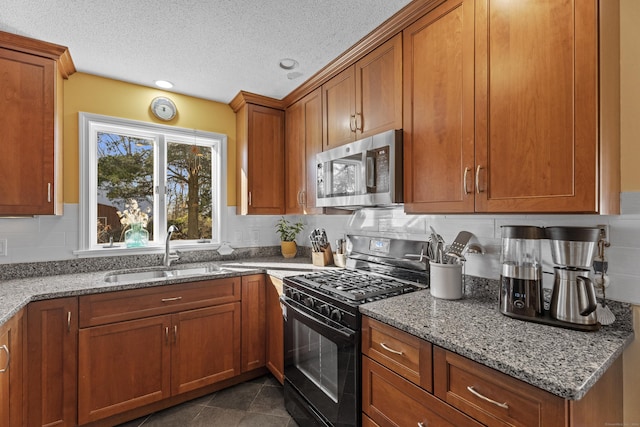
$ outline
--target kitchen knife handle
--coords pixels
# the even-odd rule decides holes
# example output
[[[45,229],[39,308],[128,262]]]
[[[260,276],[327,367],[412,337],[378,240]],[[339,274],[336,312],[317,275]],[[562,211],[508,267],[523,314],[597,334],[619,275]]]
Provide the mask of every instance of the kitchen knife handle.
[[[479,184],[479,178],[480,170],[484,168],[480,165],[478,165],[476,171],[475,177],[475,181],[476,191],[478,194],[484,191],[485,190],[481,190]]]
[[[477,397],[488,402],[497,406],[505,409],[509,409],[509,407],[507,403],[506,402],[502,403],[498,402],[483,395],[475,390],[473,386],[467,386],[467,390],[469,391]]]
[[[400,355],[404,355],[404,352],[393,349],[387,346],[385,343],[381,342],[380,344],[382,348],[394,354]]]
[[[467,195],[469,194],[467,187],[467,178],[469,170],[469,168],[467,167],[465,167],[463,178],[463,180],[464,194]]]

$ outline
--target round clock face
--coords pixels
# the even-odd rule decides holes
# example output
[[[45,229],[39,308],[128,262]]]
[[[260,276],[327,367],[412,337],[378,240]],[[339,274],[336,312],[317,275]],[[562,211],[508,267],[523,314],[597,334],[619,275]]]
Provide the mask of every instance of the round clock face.
[[[175,105],[169,98],[163,97],[157,97],[152,100],[151,107],[151,111],[157,118],[161,120],[168,121],[174,118],[177,112],[177,109]]]

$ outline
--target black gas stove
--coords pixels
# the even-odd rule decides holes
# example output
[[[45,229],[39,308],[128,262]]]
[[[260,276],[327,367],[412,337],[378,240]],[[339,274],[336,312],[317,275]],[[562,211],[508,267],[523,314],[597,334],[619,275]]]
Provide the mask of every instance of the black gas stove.
[[[360,374],[360,337],[361,317],[358,308],[361,304],[425,289],[428,282],[426,252],[426,242],[357,236],[347,236],[347,268],[339,269],[329,268],[302,275],[285,278],[281,300],[285,322],[285,406],[299,425],[342,427],[359,426],[361,421],[360,410],[361,393]]]

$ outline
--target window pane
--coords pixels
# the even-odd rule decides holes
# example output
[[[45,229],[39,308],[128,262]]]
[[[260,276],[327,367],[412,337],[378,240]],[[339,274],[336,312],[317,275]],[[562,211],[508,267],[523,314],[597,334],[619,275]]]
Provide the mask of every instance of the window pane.
[[[180,231],[174,234],[174,239],[191,240],[212,238],[212,147],[174,142],[167,142],[167,225],[176,225]]]
[[[97,188],[97,244],[108,243],[111,237],[115,243],[124,241],[124,233],[131,222],[147,219],[147,229],[149,233],[149,239],[153,240],[153,223],[150,217],[153,211],[153,183],[154,141],[150,139],[139,138],[121,134],[98,132],[97,137]],[[122,224],[118,212],[125,213],[126,218]]]

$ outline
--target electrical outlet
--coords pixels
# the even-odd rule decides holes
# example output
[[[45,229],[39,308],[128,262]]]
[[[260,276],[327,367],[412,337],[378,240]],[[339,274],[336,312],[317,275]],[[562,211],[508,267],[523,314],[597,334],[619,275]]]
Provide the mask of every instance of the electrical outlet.
[[[610,234],[609,225],[601,224],[597,226],[600,230],[600,240],[604,240],[606,246],[610,246]]]
[[[0,256],[6,256],[8,255],[7,248],[7,239],[0,239]]]

